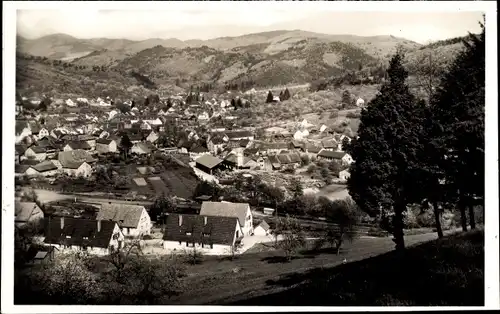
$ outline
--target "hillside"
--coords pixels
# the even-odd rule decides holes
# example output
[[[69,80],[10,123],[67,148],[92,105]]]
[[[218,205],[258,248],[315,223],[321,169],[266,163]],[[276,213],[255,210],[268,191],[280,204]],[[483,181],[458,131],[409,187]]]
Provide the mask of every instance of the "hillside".
[[[468,233],[452,235],[445,238],[409,248],[402,255],[394,252],[331,268],[317,268],[302,274],[291,274],[276,280],[268,280],[268,291],[260,296],[244,300],[223,302],[227,305],[292,306],[444,306],[484,306],[484,231],[472,231]],[[273,289],[282,291],[274,293],[269,293]]]
[[[197,40],[181,41],[177,39],[150,39],[142,41],[135,41],[120,39],[79,39],[63,34],[56,34],[32,40],[18,37],[18,55],[28,54],[40,57],[31,59],[28,66],[19,67],[21,71],[17,86],[21,92],[44,91],[60,92],[62,87],[81,81],[85,83],[70,87],[71,94],[83,90],[93,93],[107,87],[102,85],[112,80],[114,85],[109,87],[114,92],[120,90],[135,91],[139,82],[129,76],[132,71],[148,76],[160,88],[164,86],[175,86],[183,88],[208,82],[215,87],[245,84],[245,88],[307,83],[324,78],[330,79],[363,70],[361,76],[377,75],[385,65],[389,56],[400,45],[407,51],[407,65],[411,73],[431,52],[435,63],[442,68],[449,63],[462,45],[455,40],[445,41],[426,46],[392,36],[363,37],[350,35],[328,35],[295,30],[266,32],[235,37],[223,37],[205,41]],[[48,68],[61,60],[66,66],[53,69],[54,73]]]
[[[123,39],[110,39],[102,38],[80,39],[64,34],[54,34],[35,39],[28,39],[18,36],[18,51],[36,56],[58,59],[78,57],[88,54],[96,50],[120,51],[131,54],[160,45],[169,48],[175,48],[200,47],[205,46],[219,50],[230,50],[238,47],[266,44],[269,52],[285,50],[296,42],[307,39],[315,39],[325,42],[335,42],[350,43],[365,50],[372,55],[380,57],[392,53],[397,45],[402,45],[407,49],[417,49],[420,45],[405,39],[389,36],[373,36],[367,37],[348,35],[335,35],[316,33],[297,30],[280,30],[275,31],[250,34],[234,37],[223,37],[207,40],[191,40],[183,41],[174,38],[166,39],[153,38],[141,41],[135,41]]]

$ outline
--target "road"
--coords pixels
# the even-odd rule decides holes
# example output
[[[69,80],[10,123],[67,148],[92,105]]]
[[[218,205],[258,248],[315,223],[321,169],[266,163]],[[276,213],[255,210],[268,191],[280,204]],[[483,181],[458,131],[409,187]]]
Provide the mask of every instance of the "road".
[[[290,90],[304,88],[309,88],[310,84],[308,82],[307,84],[303,84],[287,86],[285,85],[281,87],[277,87],[261,89],[256,89],[256,93],[265,92],[267,93],[270,89],[272,91],[281,90],[285,88],[287,88]]]
[[[269,285],[268,283],[279,279],[283,276],[292,274],[303,273],[315,268],[333,267],[342,264],[344,257],[349,263],[389,252],[394,249],[394,244],[390,238],[363,238],[353,243],[348,249],[347,253],[339,256],[330,254],[319,255],[312,258],[300,258],[287,263],[271,264],[263,261],[258,257],[244,259],[244,255],[230,264],[217,266],[217,269],[212,269],[211,265],[200,265],[203,270],[192,276],[191,287],[195,287],[172,301],[176,304],[195,305],[216,305],[231,304],[235,302],[240,302],[247,299],[285,290],[289,288]],[[409,246],[437,239],[436,233],[405,236],[406,245]],[[208,287],[201,283],[215,276],[220,276],[228,279],[217,280],[217,284],[213,284]],[[237,267],[243,269],[241,275],[231,274],[231,269]],[[226,273],[220,272],[223,267],[227,269]],[[457,230],[445,232],[449,235]]]
[[[99,197],[83,196],[72,194],[63,194],[56,192],[47,190],[39,189],[34,189],[35,193],[37,194],[39,198],[42,203],[46,203],[50,202],[71,199],[75,199],[79,202],[94,203],[108,203],[110,202],[122,204],[130,204],[148,206],[154,203],[151,201],[141,201],[137,200],[131,201],[112,199],[110,199]]]

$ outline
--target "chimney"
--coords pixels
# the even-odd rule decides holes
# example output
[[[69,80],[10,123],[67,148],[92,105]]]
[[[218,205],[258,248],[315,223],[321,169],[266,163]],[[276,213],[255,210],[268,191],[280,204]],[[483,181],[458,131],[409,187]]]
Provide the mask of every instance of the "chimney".
[[[179,215],[179,226],[182,226],[182,215]]]
[[[97,220],[97,232],[100,232],[101,230],[101,220]]]
[[[64,229],[64,217],[61,217],[60,219],[60,223],[61,229]]]
[[[207,225],[208,217],[204,216],[204,226],[206,226]]]

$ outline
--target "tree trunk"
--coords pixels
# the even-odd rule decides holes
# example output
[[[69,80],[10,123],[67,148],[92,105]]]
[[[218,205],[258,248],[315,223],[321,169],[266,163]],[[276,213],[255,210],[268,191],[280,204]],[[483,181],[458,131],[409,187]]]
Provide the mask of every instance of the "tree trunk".
[[[465,204],[463,201],[459,201],[459,204],[458,204],[461,216],[461,223],[463,231],[466,232],[467,230],[467,221]]]
[[[437,202],[433,202],[433,206],[435,219],[436,227],[438,235],[439,238],[443,238],[443,232],[441,222],[441,213],[438,207],[438,203]]]
[[[469,211],[469,218],[471,230],[476,229],[475,216],[474,211],[474,207],[473,205],[469,205],[468,207]]]
[[[406,204],[404,203],[399,203],[401,204],[396,204],[394,208],[395,210],[395,215],[393,219],[393,229],[394,241],[396,245],[396,250],[400,251],[405,249],[404,237],[404,233],[403,228],[404,228],[403,219],[403,213],[406,209]]]

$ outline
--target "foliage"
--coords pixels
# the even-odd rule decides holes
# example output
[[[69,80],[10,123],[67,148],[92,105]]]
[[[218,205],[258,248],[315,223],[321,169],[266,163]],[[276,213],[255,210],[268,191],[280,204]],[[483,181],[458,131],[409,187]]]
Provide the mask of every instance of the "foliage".
[[[287,261],[291,260],[293,255],[298,249],[302,248],[305,243],[305,236],[303,232],[302,227],[299,222],[295,219],[291,218],[287,215],[286,217],[279,217],[275,227],[272,231],[272,233],[275,239],[275,248],[280,249],[285,253],[285,257]]]
[[[358,133],[359,139],[354,139],[347,149],[355,161],[350,169],[351,175],[347,182],[350,194],[359,206],[368,213],[377,213],[381,206],[384,210],[392,209],[395,213],[394,218],[393,231],[397,249],[404,249],[403,226],[402,216],[407,204],[420,199],[417,181],[419,162],[419,153],[422,149],[421,138],[423,122],[424,104],[416,99],[410,92],[406,80],[408,74],[402,65],[403,55],[400,51],[392,58],[388,71],[389,81],[382,86],[380,92],[362,112],[361,121]]]
[[[189,249],[185,249],[184,256],[186,264],[187,263],[191,265],[195,265],[199,264],[203,262],[203,253],[195,246]]]
[[[297,198],[303,195],[303,187],[301,182],[299,178],[294,177],[290,182],[288,188],[290,192],[292,195],[292,197]]]
[[[168,197],[164,194],[163,194],[159,196],[153,201],[153,203],[150,208],[149,214],[152,219],[153,220],[158,221],[162,219],[167,213],[172,213],[176,211],[176,205],[174,201],[169,197]]]
[[[121,138],[120,142],[119,147],[118,147],[122,154],[123,153],[124,155],[126,159],[129,153],[129,152],[133,145],[130,139],[127,134],[124,134]]]

